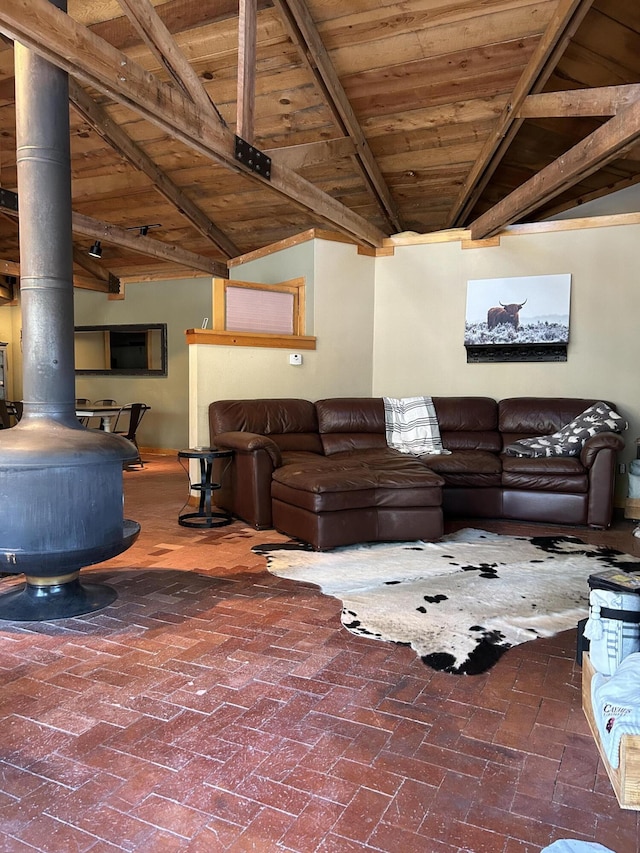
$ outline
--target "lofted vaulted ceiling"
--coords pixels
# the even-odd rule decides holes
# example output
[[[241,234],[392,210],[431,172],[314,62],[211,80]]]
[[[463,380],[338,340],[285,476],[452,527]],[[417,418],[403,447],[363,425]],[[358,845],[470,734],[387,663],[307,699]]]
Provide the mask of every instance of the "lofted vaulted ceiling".
[[[0,273],[19,275],[18,219],[7,200],[17,190],[13,39],[20,41],[69,72],[76,285],[112,289],[114,278],[167,275],[180,269],[223,274],[227,260],[317,226],[346,235],[364,246],[378,247],[386,236],[408,230],[422,233],[463,226],[478,240],[513,222],[538,220],[640,181],[640,4],[635,0],[196,0],[69,0],[67,15],[46,0],[4,0],[0,12],[0,189],[0,250]],[[236,157],[236,135],[272,160],[255,173]],[[102,260],[93,262],[86,253],[95,239],[102,240]]]

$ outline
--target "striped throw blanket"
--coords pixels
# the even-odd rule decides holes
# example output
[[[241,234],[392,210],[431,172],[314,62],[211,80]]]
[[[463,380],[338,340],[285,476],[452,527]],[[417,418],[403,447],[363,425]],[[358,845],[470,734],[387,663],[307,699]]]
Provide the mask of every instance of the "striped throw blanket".
[[[384,397],[386,439],[389,446],[401,452],[418,456],[426,454],[441,454],[450,452],[443,449],[434,405],[431,397],[410,397],[401,399]]]

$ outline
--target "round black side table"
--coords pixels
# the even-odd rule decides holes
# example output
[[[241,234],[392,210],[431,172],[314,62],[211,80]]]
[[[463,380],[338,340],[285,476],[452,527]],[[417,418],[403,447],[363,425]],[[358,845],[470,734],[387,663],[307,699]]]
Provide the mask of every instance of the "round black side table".
[[[228,459],[227,468],[233,454],[233,450],[224,450],[213,447],[196,447],[178,451],[178,458],[189,479],[189,491],[199,492],[199,506],[197,512],[179,513],[178,522],[181,526],[196,528],[209,528],[223,526],[231,523],[233,519],[230,514],[220,511],[212,511],[212,493],[221,487],[221,482],[214,482],[212,478],[214,459]],[[182,460],[199,459],[200,473],[200,482],[192,482],[188,466]],[[221,481],[226,470],[226,466],[219,477]]]

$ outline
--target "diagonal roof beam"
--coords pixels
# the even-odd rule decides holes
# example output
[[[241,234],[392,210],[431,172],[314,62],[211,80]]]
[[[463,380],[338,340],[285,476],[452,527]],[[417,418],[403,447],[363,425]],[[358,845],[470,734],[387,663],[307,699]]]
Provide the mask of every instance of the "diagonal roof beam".
[[[326,101],[341,132],[350,137],[354,141],[356,152],[356,162],[370,190],[375,198],[391,228],[395,231],[403,230],[397,207],[344,90],[314,22],[303,0],[274,0],[274,5],[280,13],[286,28],[294,44],[298,45],[303,60],[307,65]]]
[[[236,18],[238,13],[238,0],[167,0],[154,8],[170,32],[182,32],[202,26]],[[89,25],[90,30],[119,49],[126,50],[139,44],[139,35],[134,29],[123,24],[127,20],[125,16],[111,18]],[[258,0],[258,9],[270,8],[273,6],[272,0]]]
[[[271,149],[265,149],[264,153],[270,156],[277,156],[281,162],[296,171],[303,167],[329,163],[331,161],[343,157],[352,156],[356,153],[353,141],[348,136],[340,138]]]
[[[147,235],[135,234],[130,230],[106,223],[76,212],[72,212],[72,229],[74,233],[116,245],[132,251],[185,267],[206,272],[216,277],[228,278],[227,265],[168,243],[153,239]],[[0,212],[14,219],[19,219],[15,207],[10,206],[0,198]]]
[[[81,262],[80,253],[74,248],[73,254],[75,262],[90,272],[91,279],[80,278],[74,274],[73,279],[74,286],[83,289],[95,290],[106,293],[110,292],[110,288],[119,288],[120,283],[118,278],[112,275],[105,270],[96,270],[90,271],[89,266],[86,261],[90,262],[92,260],[86,255],[85,260]],[[20,279],[20,264],[15,262],[4,260],[0,260],[0,274],[9,275]],[[13,300],[15,296],[16,286],[13,287],[13,294],[3,296],[2,291],[7,289],[0,287],[0,298]],[[100,274],[95,275],[96,271]]]
[[[111,273],[100,263],[94,260],[84,251],[75,246],[73,248],[73,261],[93,278],[97,281],[94,289],[99,289],[109,293],[119,293],[120,289],[120,282],[119,278]]]
[[[0,30],[58,66],[110,97],[132,109],[174,137],[205,156],[281,195],[309,213],[315,219],[326,223],[355,241],[369,246],[380,247],[385,237],[382,231],[336,200],[273,159],[270,181],[235,159],[235,136],[207,112],[200,110],[179,91],[161,81],[58,9],[47,0],[29,0],[28,5],[22,3],[0,4]]]
[[[117,0],[144,42],[182,91],[204,112],[214,109],[220,121],[224,124],[221,116],[210,99],[200,79],[189,63],[160,17],[148,0]]]
[[[545,206],[544,214],[544,218],[548,219],[568,210],[573,210],[582,205],[588,202],[612,195],[621,190],[640,184],[640,172],[639,174],[629,175],[606,185],[606,186],[581,194],[578,198],[574,198],[570,200],[558,201],[555,205],[549,206]],[[574,218],[579,218],[581,214],[577,209]]]
[[[591,116],[611,116],[617,114],[620,110],[640,97],[640,84],[620,85],[544,93],[527,96],[518,112],[518,118],[535,118]]]
[[[203,25],[210,25],[237,17],[238,9],[238,0],[168,0],[154,8],[169,32],[185,32]],[[138,47],[141,42],[141,38],[136,28],[127,25],[129,19],[123,15],[88,25],[89,30],[118,49],[125,50]],[[12,100],[14,84],[13,77],[8,77],[0,84],[0,89],[6,89],[8,98]],[[273,0],[257,0],[257,10],[273,8]],[[12,46],[12,40],[0,33],[0,42]]]
[[[149,177],[153,183],[155,189],[160,193],[184,215],[196,229],[221,250],[227,258],[239,256],[240,251],[221,229],[216,226],[206,215],[151,159],[125,132],[82,88],[72,77],[69,81],[70,99],[76,109],[95,130],[120,154]]]
[[[640,140],[640,99],[627,107],[517,189],[470,224],[471,240],[482,239],[494,235],[508,225],[518,220],[618,157]]]
[[[462,224],[474,206],[522,124],[523,119],[516,118],[521,106],[528,95],[541,90],[556,66],[561,55],[591,6],[594,0],[561,0],[515,88],[509,101],[505,106],[493,130],[472,167],[449,214],[446,227]]]
[[[215,277],[228,278],[228,272],[227,265],[171,244],[157,240],[145,235],[136,234],[127,229],[100,221],[73,211],[72,216],[72,229],[74,233],[110,243],[132,251],[185,267],[206,272]]]

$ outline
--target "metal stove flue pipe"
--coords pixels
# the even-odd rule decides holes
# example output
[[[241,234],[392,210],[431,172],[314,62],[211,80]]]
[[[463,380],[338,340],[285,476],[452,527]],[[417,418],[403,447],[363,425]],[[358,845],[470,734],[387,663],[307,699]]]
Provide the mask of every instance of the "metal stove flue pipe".
[[[23,374],[24,418],[48,417],[76,428],[75,407],[74,335],[71,180],[68,74],[17,42],[14,47],[15,54],[17,166],[18,172],[20,223],[21,303],[23,323]],[[66,0],[51,0],[61,11],[66,11]]]
[[[107,560],[130,547],[139,533],[140,525],[123,517],[123,462],[137,458],[136,445],[121,437],[83,428],[75,415],[74,323],[70,143],[67,73],[19,43],[15,43],[16,126],[20,236],[21,300],[23,331],[23,417],[18,425],[0,432],[0,571],[26,575],[25,587],[0,594],[0,619],[26,621],[65,618],[97,610],[116,599],[115,590],[101,583],[81,584],[78,576],[83,567]],[[66,12],[66,0],[56,0],[55,5]]]

